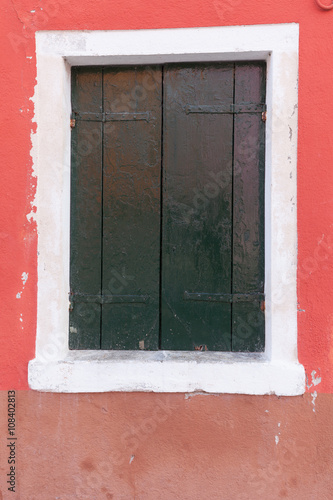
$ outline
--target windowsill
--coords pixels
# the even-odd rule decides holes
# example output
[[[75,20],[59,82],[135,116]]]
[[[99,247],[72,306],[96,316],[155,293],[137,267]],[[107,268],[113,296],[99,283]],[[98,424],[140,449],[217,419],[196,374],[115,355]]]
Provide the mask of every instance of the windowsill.
[[[304,370],[301,364],[290,362],[270,362],[263,353],[238,353],[155,351],[151,352],[117,351],[69,351],[64,360],[41,362],[35,359],[29,364],[29,383],[31,388],[42,391],[65,392],[143,391],[148,392],[195,392],[253,394],[301,395],[304,391]]]

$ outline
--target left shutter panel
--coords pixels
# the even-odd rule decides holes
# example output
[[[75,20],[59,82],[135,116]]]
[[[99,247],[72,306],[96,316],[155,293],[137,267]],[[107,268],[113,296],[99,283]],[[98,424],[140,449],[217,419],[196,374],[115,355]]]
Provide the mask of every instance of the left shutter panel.
[[[100,349],[100,334],[101,306],[99,299],[101,292],[101,250],[102,212],[102,125],[101,121],[94,121],[94,115],[102,112],[102,70],[90,68],[72,68],[72,101],[73,115],[76,119],[75,126],[72,130],[71,183],[71,244],[70,267],[71,301],[69,345],[70,349]]]

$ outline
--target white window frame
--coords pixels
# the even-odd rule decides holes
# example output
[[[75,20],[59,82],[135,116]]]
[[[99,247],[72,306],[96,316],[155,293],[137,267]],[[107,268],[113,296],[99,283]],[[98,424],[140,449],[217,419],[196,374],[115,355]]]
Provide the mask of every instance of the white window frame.
[[[36,33],[37,81],[34,100],[37,131],[32,137],[34,170],[37,177],[36,216],[38,231],[38,298],[36,356],[29,364],[29,384],[32,389],[59,392],[147,391],[162,392],[190,392],[297,395],[305,391],[304,367],[297,360],[297,306],[296,283],[297,250],[296,191],[297,156],[298,48],[299,28],[297,24],[124,31],[45,31]],[[70,67],[75,65],[149,64],[170,62],[241,61],[246,60],[266,60],[267,66],[266,177],[265,182],[265,291],[266,295],[265,352],[244,354],[211,352],[143,351],[72,351],[68,350],[70,225]]]

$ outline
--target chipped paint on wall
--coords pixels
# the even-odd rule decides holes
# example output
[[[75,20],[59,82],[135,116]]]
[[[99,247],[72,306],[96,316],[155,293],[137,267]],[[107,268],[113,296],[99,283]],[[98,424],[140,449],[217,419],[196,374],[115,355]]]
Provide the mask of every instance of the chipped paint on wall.
[[[316,391],[315,390],[312,394],[312,400],[313,408],[313,412],[315,412],[316,411],[315,406],[316,399],[318,395]]]
[[[23,291],[25,288],[25,286],[29,276],[29,274],[25,272],[23,272],[21,276],[21,278],[23,285],[22,290],[16,294],[16,298],[19,299],[21,299]]]
[[[275,436],[275,443],[277,446],[280,440],[280,437],[281,431],[279,430],[278,434],[276,435]],[[279,423],[278,421],[278,428],[280,429],[281,425],[280,421]]]
[[[23,272],[21,277],[23,284],[24,287],[28,279],[29,274],[25,272]]]
[[[309,382],[309,379],[307,375],[307,388],[310,389],[312,388],[310,387],[314,387],[320,384],[322,380],[320,373],[320,369],[316,369],[318,370],[312,370],[311,373],[311,382]]]

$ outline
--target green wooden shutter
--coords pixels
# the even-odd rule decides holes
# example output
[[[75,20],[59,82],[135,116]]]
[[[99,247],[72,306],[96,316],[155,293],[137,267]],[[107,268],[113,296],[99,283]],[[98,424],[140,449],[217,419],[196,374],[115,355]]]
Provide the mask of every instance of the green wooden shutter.
[[[73,117],[76,121],[72,136],[71,279],[70,349],[147,349],[243,351],[259,351],[264,349],[264,142],[265,63],[260,63],[167,65],[163,67],[73,68]]]
[[[265,97],[265,65],[261,63],[249,64],[228,64],[172,66],[165,70],[164,85],[164,123],[162,253],[162,318],[161,347],[165,349],[191,350],[260,351],[264,346],[264,314],[262,310],[264,286],[264,127],[263,116]]]
[[[160,210],[161,142],[161,70],[157,68],[123,68],[93,69],[78,68],[73,70],[73,115],[75,122],[73,133],[71,223],[71,278],[72,310],[70,314],[70,347],[76,349],[158,349],[159,324]]]

